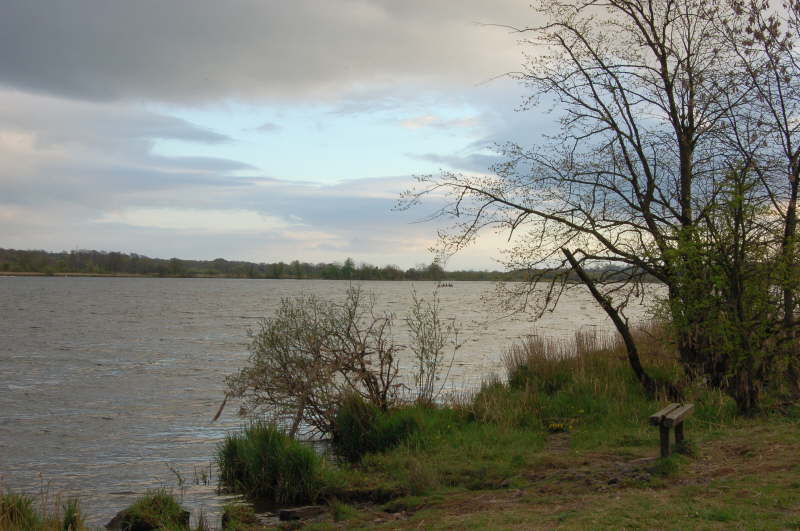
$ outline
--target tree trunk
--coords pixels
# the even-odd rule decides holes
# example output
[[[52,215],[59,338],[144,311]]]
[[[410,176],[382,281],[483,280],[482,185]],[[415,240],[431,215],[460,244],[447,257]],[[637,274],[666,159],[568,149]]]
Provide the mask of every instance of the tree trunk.
[[[656,382],[649,376],[642,366],[640,360],[637,348],[629,327],[606,297],[599,292],[591,278],[589,277],[569,250],[563,248],[561,249],[575,272],[590,291],[592,295],[611,319],[623,339],[626,349],[630,366],[643,387],[648,397],[654,398],[657,390]]]

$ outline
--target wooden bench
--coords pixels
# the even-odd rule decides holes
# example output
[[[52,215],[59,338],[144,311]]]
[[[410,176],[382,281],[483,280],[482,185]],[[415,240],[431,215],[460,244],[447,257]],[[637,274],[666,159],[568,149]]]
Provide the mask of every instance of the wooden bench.
[[[670,447],[669,434],[670,428],[674,428],[676,446],[683,443],[684,437],[683,423],[685,419],[694,410],[694,405],[690,403],[684,404],[672,403],[649,417],[649,421],[653,425],[659,426],[660,434],[661,458],[670,456]]]

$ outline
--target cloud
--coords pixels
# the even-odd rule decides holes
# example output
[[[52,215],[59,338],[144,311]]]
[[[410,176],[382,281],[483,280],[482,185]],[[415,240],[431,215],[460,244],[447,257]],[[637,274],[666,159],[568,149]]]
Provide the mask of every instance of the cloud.
[[[263,124],[251,130],[266,133],[271,133],[279,131],[282,127],[272,122],[264,122]]]
[[[264,215],[257,212],[239,209],[221,210],[210,210],[183,208],[131,208],[118,211],[104,212],[101,217],[94,221],[98,223],[114,223],[138,227],[164,229],[186,232],[219,233],[256,233],[286,228],[290,225],[285,221],[277,217]]]
[[[169,157],[153,152],[154,137],[166,134],[146,124],[165,123],[170,136],[184,139],[193,138],[201,144],[219,142],[220,138],[190,124],[141,109],[55,99],[48,97],[13,94],[18,106],[2,105],[12,96],[0,91],[0,205],[3,236],[0,247],[66,249],[78,247],[135,252],[153,256],[215,259],[219,256],[264,261],[300,259],[310,261],[342,260],[347,256],[377,264],[397,263],[407,267],[425,259],[434,229],[411,223],[417,215],[391,211],[399,192],[410,184],[409,176],[345,180],[327,184],[313,180],[298,181],[253,175],[259,170],[235,160],[206,157]],[[42,120],[34,108],[47,108],[49,120]],[[112,113],[116,127],[109,128],[107,111]],[[79,111],[83,119],[73,119]]]
[[[400,125],[405,128],[413,130],[428,126],[436,122],[440,119],[438,117],[431,115],[424,115],[426,116],[421,116],[407,119],[400,122]]]
[[[303,0],[284,2],[252,0],[170,0],[138,0],[134,2],[96,0],[51,1],[5,0],[0,4],[0,85],[92,101],[130,100],[186,103],[226,99],[335,99],[366,88],[408,86],[414,84],[447,86],[479,83],[517,67],[520,57],[515,34],[476,23],[518,23],[531,20],[535,13],[518,0],[467,0],[457,3],[441,0],[345,0],[334,2]]]
[[[17,91],[0,91],[0,127],[9,130],[35,131],[37,146],[90,146],[101,147],[106,151],[119,152],[128,146],[152,142],[158,139],[166,139],[209,144],[219,144],[231,140],[228,136],[197,126],[182,119],[153,112],[137,106],[129,105],[67,101],[60,98],[30,94]]]
[[[36,204],[43,209],[50,208],[54,202],[67,202],[88,207],[113,207],[113,202],[129,196],[196,186],[229,186],[236,172],[253,169],[250,165],[237,161],[211,157],[168,157],[152,152],[157,139],[170,139],[203,144],[217,144],[228,141],[228,137],[196,126],[186,121],[130,106],[101,104],[70,101],[9,91],[0,91],[0,183],[3,190],[2,202],[23,204]]]
[[[478,127],[481,123],[479,118],[475,116],[452,119],[445,119],[432,115],[425,115],[406,119],[401,121],[400,125],[405,128],[414,130],[425,127],[432,127],[443,130],[452,129],[470,129]]]
[[[522,58],[514,35],[476,22],[525,23],[535,14],[519,1],[351,0],[334,1],[190,0],[120,2],[103,0],[40,1],[4,0],[0,3],[0,212],[4,233],[0,246],[58,248],[90,247],[162,256],[324,260],[341,259],[340,252],[373,263],[397,263],[406,267],[425,260],[437,227],[411,223],[419,214],[391,211],[399,192],[410,185],[408,175],[362,180],[355,170],[330,174],[350,178],[334,183],[303,169],[302,156],[356,160],[378,142],[391,147],[399,140],[409,157],[465,171],[483,172],[494,160],[485,147],[508,139],[526,143],[541,131],[526,117],[512,111],[521,92],[506,80],[480,84],[498,74],[515,69]],[[320,143],[299,154],[280,143],[308,127],[315,108],[324,110],[315,117],[339,143],[335,151]],[[279,178],[260,169],[283,157],[298,161]],[[368,125],[373,122],[417,131],[394,131],[387,142]],[[251,156],[266,138],[252,133],[276,133],[260,158]],[[365,160],[360,167],[371,176],[384,160]],[[254,110],[252,115],[232,121],[237,104]],[[387,173],[411,173],[415,169],[399,164]],[[433,138],[446,131],[445,142]],[[474,258],[473,264],[491,263]]]
[[[446,167],[451,169],[477,173],[489,173],[491,166],[502,160],[499,156],[480,153],[471,153],[464,155],[443,155],[428,153],[429,154],[410,155],[414,157],[423,160],[441,164]]]

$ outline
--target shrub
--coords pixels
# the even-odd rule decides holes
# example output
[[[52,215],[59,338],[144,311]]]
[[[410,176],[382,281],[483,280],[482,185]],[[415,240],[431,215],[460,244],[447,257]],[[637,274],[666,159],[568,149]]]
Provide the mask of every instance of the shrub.
[[[188,531],[190,513],[184,510],[172,494],[165,489],[161,488],[148,492],[114,517],[107,527],[112,529],[135,530],[165,529],[176,530],[182,529]]]
[[[383,411],[365,401],[359,395],[351,394],[343,402],[336,415],[333,443],[338,455],[351,462],[358,462],[364,454],[384,451],[397,445],[410,434],[419,428],[419,422],[412,409],[399,409]]]
[[[242,399],[242,414],[260,414],[278,423],[290,422],[292,435],[302,426],[312,431],[309,435],[328,435],[332,433],[335,412],[346,393],[357,393],[382,409],[386,409],[395,402],[400,385],[395,382],[399,368],[396,356],[401,347],[392,340],[393,315],[375,311],[375,297],[365,294],[358,288],[349,288],[342,303],[320,299],[313,295],[305,295],[292,299],[282,299],[274,317],[260,322],[260,329],[252,334],[251,353],[248,365],[226,379],[229,396]]]
[[[237,373],[226,378],[227,390],[226,397],[242,399],[241,414],[261,417],[289,427],[289,434],[293,436],[302,428],[305,436],[330,436],[335,430],[335,417],[347,395],[358,394],[367,402],[384,411],[397,405],[399,392],[404,386],[397,381],[399,368],[398,353],[406,347],[394,342],[392,330],[395,320],[394,314],[376,311],[374,296],[351,287],[342,302],[324,300],[312,295],[283,299],[273,318],[261,321],[259,330],[252,334],[251,355],[247,365]],[[456,322],[441,318],[438,298],[435,294],[429,303],[412,292],[414,304],[404,322],[408,328],[418,401],[433,404],[445,384],[458,346]],[[453,346],[453,356],[447,359],[444,348]]]
[[[455,358],[455,354],[460,345],[458,341],[458,328],[454,319],[445,321],[441,316],[440,302],[436,291],[429,302],[417,296],[416,291],[412,290],[412,305],[405,320],[411,339],[409,347],[413,354],[415,367],[414,376],[418,402],[425,404],[434,404],[446,383]],[[451,346],[453,350],[449,360],[445,354],[446,346]]]
[[[251,498],[260,499],[281,503],[301,503],[313,501],[318,497],[322,484],[322,458],[316,454],[312,448],[305,446],[278,430],[273,424],[263,423],[255,423],[241,432],[227,435],[218,448],[217,457],[221,483],[231,490],[242,493]]]

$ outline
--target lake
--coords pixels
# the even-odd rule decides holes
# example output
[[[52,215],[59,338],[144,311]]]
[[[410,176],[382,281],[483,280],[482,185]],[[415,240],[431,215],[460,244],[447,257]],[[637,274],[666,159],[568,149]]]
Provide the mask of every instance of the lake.
[[[211,462],[216,446],[227,431],[240,426],[236,404],[229,404],[218,422],[210,422],[224,396],[224,376],[235,372],[248,359],[248,330],[274,311],[281,298],[310,292],[325,298],[342,298],[349,282],[343,281],[118,278],[0,277],[0,487],[36,493],[43,489],[62,496],[79,496],[91,525],[102,525],[144,491],[161,486],[173,488],[187,508],[213,515],[225,498],[215,495],[216,473]],[[481,297],[494,291],[492,283],[456,282],[453,287],[439,289],[443,316],[457,318],[461,328],[460,340],[464,342],[452,367],[451,384],[464,387],[473,386],[492,373],[502,374],[501,355],[510,343],[533,333],[565,338],[586,327],[607,331],[612,325],[586,292],[575,291],[563,300],[559,309],[534,323],[529,316],[519,315],[501,318]],[[377,308],[398,315],[397,332],[402,337],[402,318],[410,305],[412,285],[420,296],[430,297],[436,284],[428,282],[354,282],[377,296]],[[635,305],[628,312],[635,319],[643,317],[643,307]],[[409,375],[407,358],[400,366]]]

